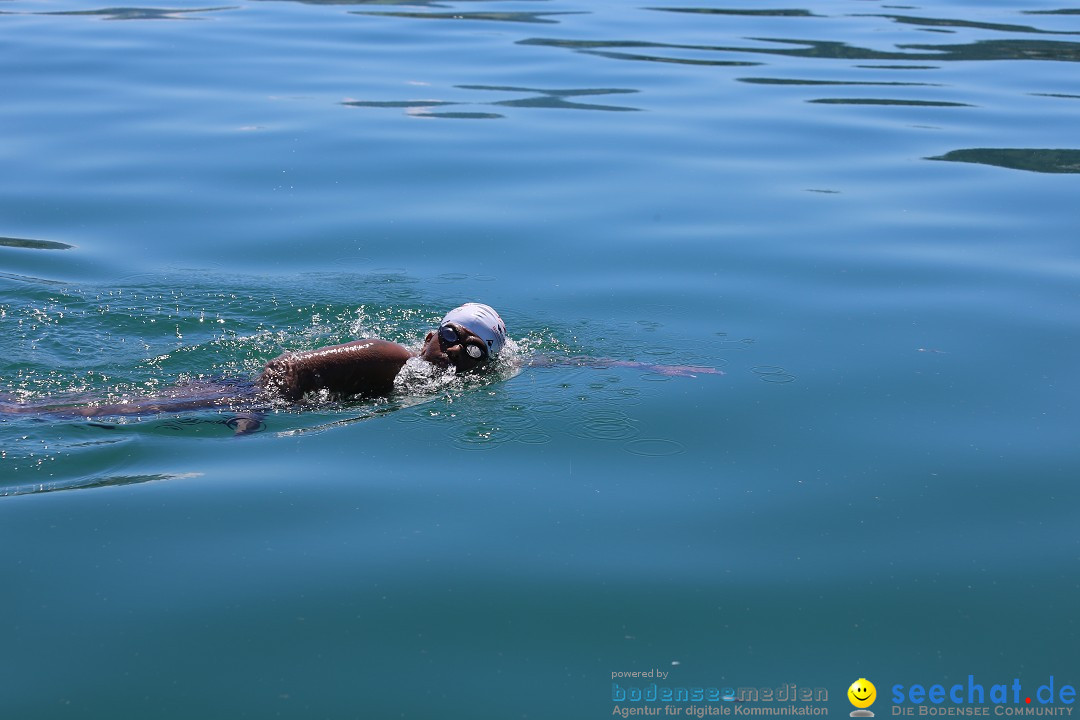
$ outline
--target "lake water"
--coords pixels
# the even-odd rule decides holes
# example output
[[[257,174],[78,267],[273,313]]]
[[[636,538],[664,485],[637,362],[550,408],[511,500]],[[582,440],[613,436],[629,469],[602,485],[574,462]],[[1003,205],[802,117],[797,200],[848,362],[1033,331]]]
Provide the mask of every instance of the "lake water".
[[[278,353],[374,335],[414,346],[450,306],[472,299],[497,307],[517,344],[497,374],[481,380],[450,379],[388,399],[269,413],[261,433],[234,438],[223,411],[89,421],[4,415],[0,423],[0,715],[15,718],[608,718],[619,705],[611,674],[662,668],[671,687],[824,687],[830,716],[846,717],[848,684],[861,677],[878,684],[877,716],[890,716],[894,685],[967,683],[1080,684],[1080,403],[1080,10],[1046,1],[904,5],[858,0],[810,4],[522,1],[271,2],[120,8],[63,0],[0,0],[0,392],[5,402],[121,399],[219,378],[249,378]],[[725,373],[680,377],[628,366],[517,367],[534,354],[715,367]]]

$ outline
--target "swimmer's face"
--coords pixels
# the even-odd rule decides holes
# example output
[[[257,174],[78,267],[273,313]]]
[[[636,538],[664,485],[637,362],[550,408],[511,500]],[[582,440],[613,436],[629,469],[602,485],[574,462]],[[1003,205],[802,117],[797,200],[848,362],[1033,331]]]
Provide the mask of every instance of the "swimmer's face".
[[[462,326],[452,323],[447,325],[453,332],[442,332],[430,331],[426,336],[420,355],[424,360],[443,368],[454,366],[458,372],[467,372],[484,366],[488,360],[486,344],[482,339]]]

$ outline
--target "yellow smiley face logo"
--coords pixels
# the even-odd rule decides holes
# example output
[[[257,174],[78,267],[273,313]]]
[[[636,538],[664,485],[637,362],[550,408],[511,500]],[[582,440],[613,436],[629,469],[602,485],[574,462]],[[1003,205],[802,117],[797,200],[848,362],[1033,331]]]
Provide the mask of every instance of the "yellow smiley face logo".
[[[868,707],[873,704],[876,698],[876,688],[872,683],[864,678],[860,678],[851,685],[848,690],[848,697],[851,704],[857,708],[863,709]]]

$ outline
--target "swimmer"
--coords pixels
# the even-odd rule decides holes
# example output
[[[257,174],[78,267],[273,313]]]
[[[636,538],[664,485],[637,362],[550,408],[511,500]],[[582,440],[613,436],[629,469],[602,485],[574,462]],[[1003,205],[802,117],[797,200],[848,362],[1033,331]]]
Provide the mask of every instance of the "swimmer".
[[[32,414],[90,418],[123,415],[142,415],[212,408],[235,408],[244,401],[261,400],[268,404],[280,399],[297,404],[309,393],[325,392],[340,398],[358,396],[373,397],[387,395],[393,391],[394,380],[409,359],[416,357],[436,367],[462,373],[481,372],[496,358],[506,343],[506,326],[496,311],[488,305],[470,302],[451,310],[442,320],[438,328],[427,333],[419,352],[415,354],[400,344],[378,339],[365,339],[308,351],[286,353],[268,362],[255,381],[221,381],[179,386],[162,395],[106,405],[27,405],[0,403],[0,412],[12,414]]]
[[[453,367],[457,373],[473,372],[483,369],[496,358],[506,341],[505,323],[492,307],[480,303],[467,303],[450,311],[442,320],[438,329],[427,332],[418,356],[400,344],[376,339],[360,340],[304,352],[288,353],[268,362],[257,382],[258,386],[294,403],[310,392],[326,391],[339,397],[388,395],[392,392],[395,378],[408,360],[417,357],[442,369]]]
[[[428,331],[417,354],[400,344],[378,339],[366,339],[305,351],[285,353],[269,361],[254,382],[239,380],[194,383],[173,388],[162,395],[135,399],[115,404],[57,405],[28,405],[0,402],[0,413],[92,418],[157,414],[215,408],[234,410],[235,416],[225,422],[238,433],[252,432],[261,426],[261,412],[253,407],[266,407],[281,399],[296,405],[311,393],[326,393],[337,398],[386,396],[393,392],[395,379],[409,360],[416,358],[438,368],[459,373],[477,373],[489,368],[507,342],[506,326],[496,311],[487,305],[470,301],[446,313],[436,330]],[[530,366],[568,365],[590,367],[636,367],[667,375],[692,376],[696,373],[720,374],[718,370],[705,367],[652,365],[638,362],[585,358],[540,358],[527,361]]]

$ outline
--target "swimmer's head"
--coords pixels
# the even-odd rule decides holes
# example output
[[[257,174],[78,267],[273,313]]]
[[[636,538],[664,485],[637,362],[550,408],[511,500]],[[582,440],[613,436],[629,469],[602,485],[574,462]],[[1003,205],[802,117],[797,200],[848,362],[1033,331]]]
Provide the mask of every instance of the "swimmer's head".
[[[421,354],[422,358],[441,367],[454,366],[460,373],[480,368],[496,357],[506,342],[505,325],[495,310],[487,305],[476,303],[467,303],[446,313],[437,331],[427,333]]]
[[[440,324],[440,328],[455,324],[464,328],[480,338],[486,343],[487,355],[491,358],[496,357],[506,341],[506,330],[502,319],[494,309],[485,304],[470,302],[456,308],[446,314]]]

